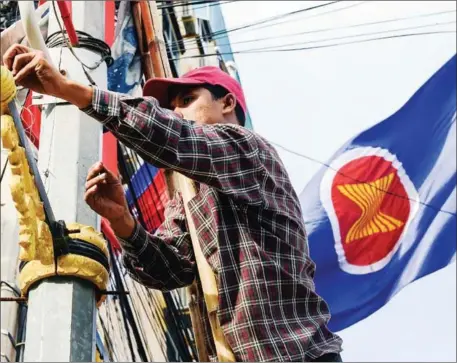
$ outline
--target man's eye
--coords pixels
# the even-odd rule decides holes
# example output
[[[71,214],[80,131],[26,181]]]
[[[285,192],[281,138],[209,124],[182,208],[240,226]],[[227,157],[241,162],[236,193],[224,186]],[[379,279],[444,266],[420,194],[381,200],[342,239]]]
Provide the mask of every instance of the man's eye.
[[[182,99],[182,104],[185,106],[191,103],[193,99],[193,97],[191,96],[187,96]]]

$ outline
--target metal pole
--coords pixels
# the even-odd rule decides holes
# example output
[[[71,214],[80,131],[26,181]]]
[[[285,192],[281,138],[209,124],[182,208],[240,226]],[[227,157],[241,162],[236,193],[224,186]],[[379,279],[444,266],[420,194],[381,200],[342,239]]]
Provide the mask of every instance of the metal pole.
[[[38,165],[56,218],[64,220],[68,223],[76,222],[91,226],[98,230],[100,222],[99,218],[83,201],[85,179],[90,166],[100,159],[102,130],[100,125],[75,107],[45,96],[41,101],[43,107]],[[42,281],[32,288],[29,293],[27,325],[24,360],[28,362],[66,362],[71,361],[90,362],[95,360],[96,323],[96,308],[95,291],[91,283],[75,278],[54,277]],[[72,5],[73,22],[75,29],[83,31],[99,39],[104,39],[104,1],[74,1]],[[81,65],[67,49],[54,48],[49,51],[54,64],[67,71],[73,79],[87,84],[88,80],[84,74]],[[95,71],[88,71],[99,87],[106,89],[107,83],[106,64],[102,63]],[[91,65],[100,59],[100,55],[84,49],[74,49],[78,56],[84,63]],[[49,34],[60,31],[51,5],[50,11]]]

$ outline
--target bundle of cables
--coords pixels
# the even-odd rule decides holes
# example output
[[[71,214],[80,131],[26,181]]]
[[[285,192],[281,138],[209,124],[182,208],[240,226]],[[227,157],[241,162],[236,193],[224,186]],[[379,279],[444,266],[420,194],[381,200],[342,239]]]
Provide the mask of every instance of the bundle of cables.
[[[75,58],[76,58],[81,65],[84,73],[91,85],[96,86],[95,82],[86,70],[93,70],[97,69],[105,61],[108,67],[112,65],[114,61],[111,55],[111,49],[104,41],[95,38],[89,34],[81,31],[76,30],[79,42],[78,48],[88,49],[96,53],[100,54],[101,58],[93,65],[88,65],[81,61],[81,60],[74,51],[73,46],[70,44],[67,33],[60,25],[61,30],[50,35],[46,40],[46,44],[49,48],[62,47],[67,47]]]
[[[97,68],[101,63],[105,61],[108,67],[112,65],[113,61],[111,54],[111,50],[109,46],[103,41],[99,39],[95,38],[89,34],[78,30],[76,30],[79,42],[78,48],[87,49],[99,54],[102,58],[92,66],[83,65],[87,68],[93,70]],[[68,47],[69,43],[67,33],[65,29],[64,32],[58,31],[52,34],[48,37],[46,41],[46,45],[50,48],[63,47]]]

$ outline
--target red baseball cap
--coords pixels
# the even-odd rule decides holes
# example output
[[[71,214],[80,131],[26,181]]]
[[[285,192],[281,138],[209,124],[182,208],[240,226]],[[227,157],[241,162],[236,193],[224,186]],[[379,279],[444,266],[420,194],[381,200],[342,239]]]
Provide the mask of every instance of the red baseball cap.
[[[238,81],[217,67],[211,66],[204,66],[191,71],[178,78],[154,78],[147,81],[142,92],[144,96],[151,96],[157,99],[162,107],[169,108],[170,106],[169,93],[170,88],[177,85],[188,86],[196,86],[206,84],[223,87],[236,98],[238,104],[246,116],[246,101],[241,86]]]

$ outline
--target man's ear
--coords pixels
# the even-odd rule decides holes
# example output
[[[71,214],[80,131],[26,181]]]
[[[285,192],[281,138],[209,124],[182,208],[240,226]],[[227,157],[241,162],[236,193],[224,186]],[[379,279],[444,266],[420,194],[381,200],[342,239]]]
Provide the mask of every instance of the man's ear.
[[[222,101],[223,101],[223,109],[222,111],[224,115],[230,114],[231,112],[235,112],[235,110],[237,103],[236,99],[233,94],[229,93],[226,95],[225,95]]]

